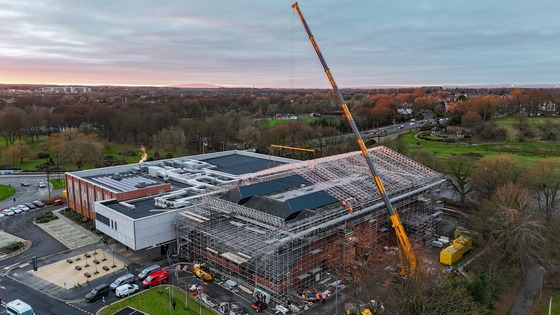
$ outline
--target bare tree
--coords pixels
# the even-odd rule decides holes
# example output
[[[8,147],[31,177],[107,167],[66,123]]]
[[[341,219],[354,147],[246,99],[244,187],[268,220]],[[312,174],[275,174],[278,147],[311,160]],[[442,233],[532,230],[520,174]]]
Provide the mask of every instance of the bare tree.
[[[171,127],[163,129],[156,133],[153,137],[153,143],[155,148],[167,154],[175,155],[183,153],[185,149],[186,145],[186,137],[184,131],[179,127]]]
[[[445,168],[446,173],[449,175],[450,179],[449,181],[453,189],[459,196],[461,205],[464,205],[466,201],[467,195],[473,192],[473,189],[469,182],[469,178],[473,172],[475,168],[475,162],[471,159],[461,155],[454,155],[448,159]]]
[[[497,188],[512,182],[516,182],[518,177],[520,176],[520,169],[516,162],[515,158],[511,155],[500,155],[496,157],[488,157],[480,160],[470,177],[471,186],[481,200],[489,198],[493,195]]]
[[[474,230],[480,233],[483,242],[494,245],[494,255],[499,256],[503,260],[513,261],[524,265],[528,259],[539,259],[547,251],[548,243],[546,236],[548,234],[544,217],[539,215],[528,206],[529,191],[512,182],[498,188],[488,201],[484,202],[480,209],[472,217],[471,225]]]
[[[0,114],[0,132],[6,143],[6,145],[15,143],[17,138],[21,138],[21,131],[24,126],[24,121],[26,113],[22,110],[18,108],[14,107],[5,107]]]
[[[29,157],[31,151],[28,145],[20,141],[18,141],[8,147],[7,152],[7,156],[11,157],[12,159],[12,163],[14,162],[17,157],[19,159],[19,163],[23,163],[24,159],[24,158]]]
[[[538,163],[527,170],[525,177],[525,181],[531,190],[533,197],[537,200],[539,208],[547,217],[551,217],[556,212],[560,206],[559,194],[560,192],[560,161],[557,159],[542,159]]]
[[[95,163],[102,160],[103,150],[103,145],[94,134],[86,135],[76,130],[73,129],[52,135],[47,142],[47,147],[56,151],[61,162],[75,164],[79,170],[87,163]]]

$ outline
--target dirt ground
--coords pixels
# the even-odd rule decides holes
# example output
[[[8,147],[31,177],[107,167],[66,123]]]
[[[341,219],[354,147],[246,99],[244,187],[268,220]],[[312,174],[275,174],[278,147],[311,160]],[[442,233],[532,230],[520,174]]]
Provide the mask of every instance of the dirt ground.
[[[57,285],[62,288],[71,289],[74,285],[84,283],[88,280],[92,280],[121,270],[124,268],[124,263],[118,259],[113,257],[111,253],[104,253],[100,248],[71,258],[72,263],[66,260],[62,260],[45,266],[39,266],[38,270],[29,272],[42,279]],[[86,271],[90,276],[89,278],[85,276]],[[85,257],[87,253],[91,256],[89,258]],[[80,266],[81,270],[77,270],[76,266]],[[103,267],[109,268],[105,271]],[[98,261],[97,265],[94,260]],[[115,267],[112,267],[114,262]],[[88,267],[85,266],[87,262]]]

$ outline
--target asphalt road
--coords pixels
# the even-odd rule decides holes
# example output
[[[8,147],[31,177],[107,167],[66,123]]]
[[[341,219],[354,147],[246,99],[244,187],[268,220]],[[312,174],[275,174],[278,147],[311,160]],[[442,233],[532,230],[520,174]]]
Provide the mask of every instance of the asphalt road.
[[[41,229],[32,224],[33,219],[40,213],[54,209],[53,206],[30,210],[14,216],[0,218],[0,228],[7,232],[32,242],[31,248],[16,256],[0,261],[0,297],[4,303],[18,298],[24,300],[33,307],[36,313],[41,314],[58,315],[62,314],[69,315],[82,315],[86,313],[66,303],[20,283],[8,277],[8,272],[17,270],[20,265],[30,264],[33,256],[42,257],[66,250],[68,249]],[[0,184],[11,185],[16,188],[16,195],[0,202],[0,208],[6,208],[14,205],[13,197],[17,199],[15,205],[44,199],[48,197],[48,188],[37,188],[39,180],[47,181],[44,175],[27,175],[23,176],[13,175],[2,175],[0,179]],[[23,181],[29,182],[31,186],[23,187],[19,184]],[[60,191],[51,191],[52,195],[60,194]],[[0,309],[0,315],[6,313],[5,309]]]

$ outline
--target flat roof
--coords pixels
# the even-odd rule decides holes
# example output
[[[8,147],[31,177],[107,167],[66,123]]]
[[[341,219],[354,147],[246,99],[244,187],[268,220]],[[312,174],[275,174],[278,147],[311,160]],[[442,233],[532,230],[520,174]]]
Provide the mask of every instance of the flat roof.
[[[164,212],[171,210],[172,209],[157,209],[155,206],[155,202],[153,198],[150,198],[142,200],[134,201],[129,201],[121,202],[115,201],[111,203],[105,203],[104,205],[111,209],[129,217],[133,219],[138,219],[155,215]],[[132,209],[124,205],[127,204],[132,205],[135,207]]]
[[[281,162],[273,159],[267,159],[239,154],[232,154],[213,158],[203,159],[198,159],[216,166],[216,170],[235,175],[239,175],[258,172],[270,168],[286,164],[285,162]]]
[[[144,176],[140,174],[135,174],[131,172],[123,173],[116,172],[112,174],[88,177],[87,179],[92,181],[99,185],[107,187],[115,191],[123,192],[134,191],[146,187],[161,184],[160,182],[151,178]]]

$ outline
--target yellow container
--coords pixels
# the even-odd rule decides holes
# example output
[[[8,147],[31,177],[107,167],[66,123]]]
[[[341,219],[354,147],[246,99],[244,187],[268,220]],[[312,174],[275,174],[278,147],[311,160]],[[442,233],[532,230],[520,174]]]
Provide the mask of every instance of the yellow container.
[[[467,248],[461,244],[452,244],[454,245],[450,245],[456,248],[461,254],[461,256],[469,249]]]
[[[465,246],[470,248],[472,245],[472,239],[469,238],[465,236],[461,236],[453,240],[453,244],[461,244]]]
[[[462,256],[461,250],[456,247],[452,245],[444,249],[440,252],[440,262],[447,265],[451,265],[460,259]]]

